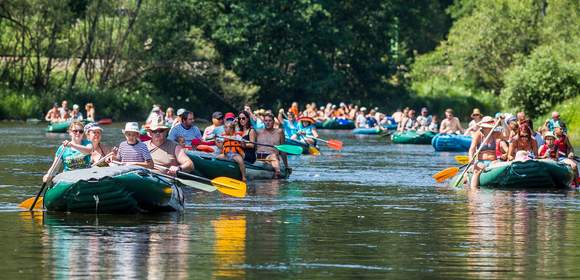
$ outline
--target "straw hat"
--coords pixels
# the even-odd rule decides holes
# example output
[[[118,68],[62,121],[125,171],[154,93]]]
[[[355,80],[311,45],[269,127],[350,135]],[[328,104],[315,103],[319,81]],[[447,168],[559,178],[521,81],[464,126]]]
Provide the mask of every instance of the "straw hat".
[[[484,116],[481,121],[477,123],[478,126],[484,128],[493,128],[495,125],[495,121],[492,117],[488,116]]]
[[[162,130],[166,130],[170,128],[166,126],[162,123],[161,123],[154,122],[150,124],[147,129],[150,131]]]
[[[481,116],[482,115],[479,109],[480,108],[474,108],[472,113],[471,116],[472,118],[477,115]]]
[[[556,136],[550,131],[549,131],[545,133],[543,137],[545,139],[550,138],[550,137],[554,139],[556,139]]]
[[[304,122],[309,122],[313,124],[315,123],[315,120],[313,118],[305,116],[301,117],[299,119],[300,122],[306,121]]]

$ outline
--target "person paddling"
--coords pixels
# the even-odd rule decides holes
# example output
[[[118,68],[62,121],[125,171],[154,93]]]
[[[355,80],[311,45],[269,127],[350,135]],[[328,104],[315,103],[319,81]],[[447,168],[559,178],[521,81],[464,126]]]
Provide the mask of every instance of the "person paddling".
[[[493,130],[495,126],[495,120],[487,115],[477,124],[480,129],[474,133],[471,145],[469,151],[469,158],[473,158],[473,157],[477,150],[481,150],[477,156],[477,161],[473,166],[473,174],[470,185],[473,189],[479,187],[479,178],[482,171],[487,167],[497,160],[496,151],[500,134],[497,130]]]
[[[285,142],[285,135],[283,130],[279,128],[274,128],[274,116],[270,113],[266,113],[263,120],[266,128],[262,130],[257,133],[257,142],[273,146],[280,145]],[[272,147],[265,146],[259,145],[257,148],[257,158],[261,160],[266,160],[273,168],[275,172],[275,177],[279,179],[281,175],[280,162],[280,157],[282,160],[288,171],[289,168],[287,158],[285,153],[279,153],[279,151]]]
[[[316,145],[316,141],[312,138],[318,138],[319,136],[316,129],[315,124],[315,120],[312,118],[303,116],[299,119],[298,130],[295,134],[291,136],[291,140],[298,140],[307,144],[314,146]]]
[[[148,134],[151,138],[151,140],[144,142],[150,154],[155,165],[161,166],[166,168],[165,171],[168,175],[176,176],[177,172],[180,171],[188,173],[193,171],[194,167],[193,163],[186,154],[183,147],[174,142],[167,139],[167,136],[169,129],[164,123],[152,123],[148,129]]]
[[[74,122],[71,123],[68,129],[70,140],[64,140],[55,155],[61,155],[58,162],[56,156],[54,161],[57,162],[56,170],[60,169],[61,164],[63,167],[64,171],[68,171],[76,169],[88,168],[91,164],[91,157],[92,147],[90,142],[84,138],[84,125],[80,122]],[[47,182],[52,178],[46,175],[43,178],[43,182]]]

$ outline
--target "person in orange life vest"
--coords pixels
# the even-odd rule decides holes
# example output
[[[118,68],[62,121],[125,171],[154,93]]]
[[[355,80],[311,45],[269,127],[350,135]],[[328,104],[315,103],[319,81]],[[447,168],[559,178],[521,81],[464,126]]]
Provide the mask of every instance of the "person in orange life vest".
[[[540,159],[549,159],[557,161],[559,156],[558,147],[555,143],[556,138],[554,134],[553,133],[548,131],[544,136],[544,138],[545,144],[544,144],[539,148],[538,157]]]
[[[240,169],[242,181],[246,181],[246,173],[244,161],[245,154],[243,149],[243,145],[242,138],[236,131],[235,120],[235,115],[232,113],[226,113],[225,117],[224,132],[221,136],[220,141],[216,141],[217,146],[221,149],[221,154],[217,156],[217,158],[231,160],[237,163]]]

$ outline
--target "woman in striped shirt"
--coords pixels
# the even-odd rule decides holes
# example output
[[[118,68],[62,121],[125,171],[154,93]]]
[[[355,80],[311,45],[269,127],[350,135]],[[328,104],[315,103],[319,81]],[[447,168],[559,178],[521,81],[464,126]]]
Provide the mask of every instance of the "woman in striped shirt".
[[[127,122],[124,130],[122,130],[125,136],[126,140],[119,145],[118,151],[116,156],[118,161],[122,162],[124,166],[125,165],[135,165],[145,167],[150,169],[154,169],[154,164],[150,153],[146,145],[138,140],[139,134],[139,125],[135,122]]]

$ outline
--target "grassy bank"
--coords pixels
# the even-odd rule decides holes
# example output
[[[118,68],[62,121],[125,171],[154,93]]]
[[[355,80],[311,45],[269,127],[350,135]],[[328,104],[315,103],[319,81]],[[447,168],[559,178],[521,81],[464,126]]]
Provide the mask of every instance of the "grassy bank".
[[[558,111],[560,114],[562,120],[566,123],[568,130],[570,139],[571,139],[576,147],[580,145],[580,111],[578,105],[580,102],[580,96],[567,100],[553,107],[553,108],[550,112],[539,117],[534,120],[534,124],[536,127],[543,124],[547,119],[551,118],[551,111]]]

